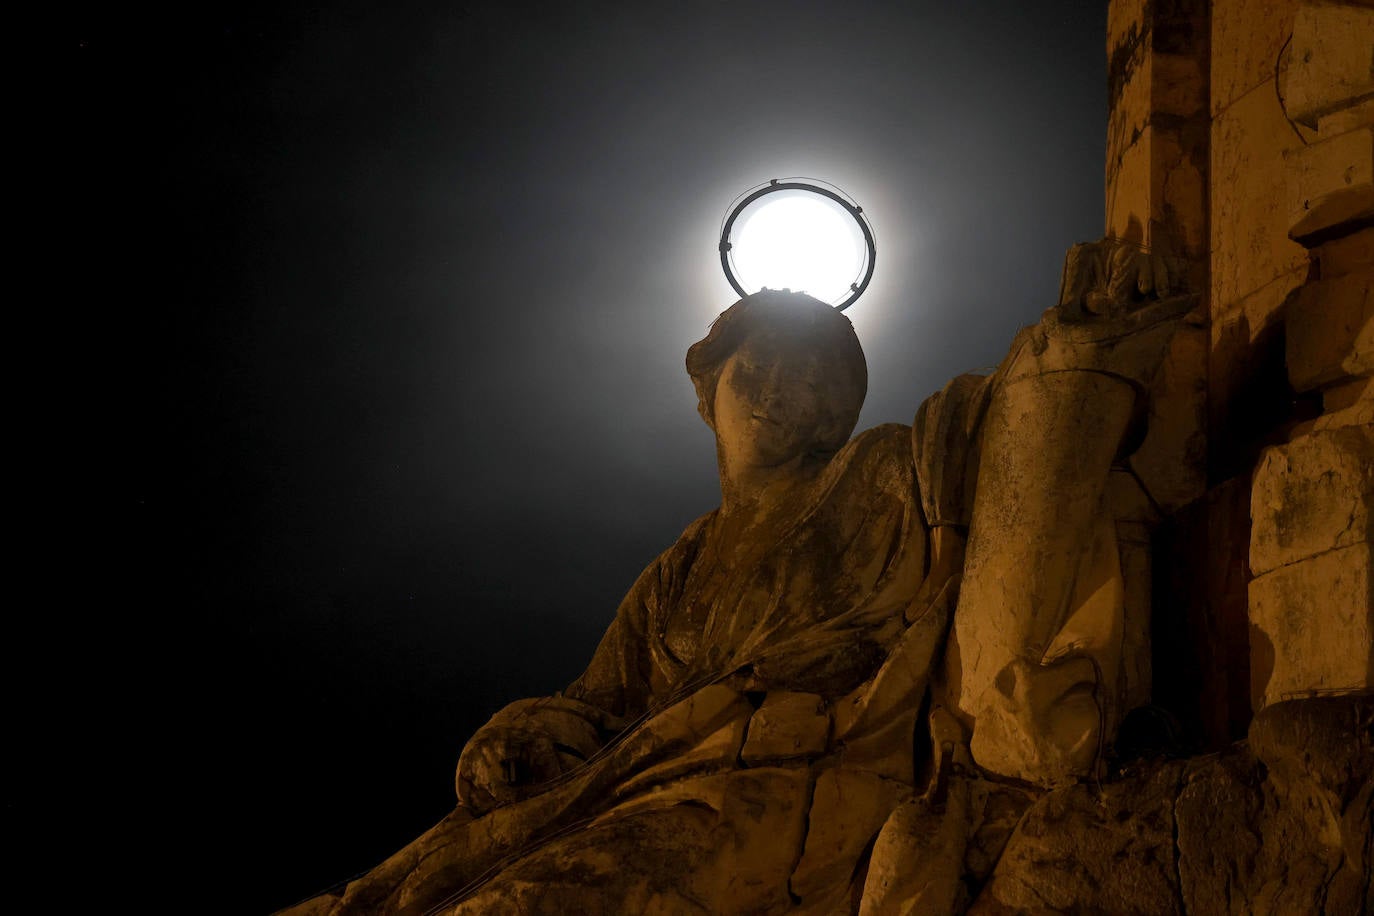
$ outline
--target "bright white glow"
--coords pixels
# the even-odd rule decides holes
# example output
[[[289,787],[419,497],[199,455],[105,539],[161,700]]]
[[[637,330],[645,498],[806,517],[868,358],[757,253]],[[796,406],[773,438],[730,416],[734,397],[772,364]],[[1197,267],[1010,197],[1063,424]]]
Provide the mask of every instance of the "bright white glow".
[[[850,295],[850,285],[860,279],[868,251],[854,217],[833,201],[811,192],[795,190],[771,193],[759,199],[742,214],[732,232],[731,260],[741,285],[750,293],[764,287],[800,291],[836,305]]]

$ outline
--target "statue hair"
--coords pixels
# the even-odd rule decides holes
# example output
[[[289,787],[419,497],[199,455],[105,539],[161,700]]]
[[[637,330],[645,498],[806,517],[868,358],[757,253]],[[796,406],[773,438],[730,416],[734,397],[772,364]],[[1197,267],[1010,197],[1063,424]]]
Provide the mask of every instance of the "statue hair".
[[[802,336],[818,349],[834,348],[843,355],[843,362],[859,395],[857,403],[861,405],[867,389],[866,359],[851,322],[834,307],[805,294],[770,290],[763,290],[739,300],[716,318],[705,337],[691,346],[686,353],[686,367],[698,395],[698,411],[709,427],[714,428],[714,407],[716,390],[725,363],[756,328],[782,329],[787,333]],[[858,418],[856,408],[835,448],[846,442]]]

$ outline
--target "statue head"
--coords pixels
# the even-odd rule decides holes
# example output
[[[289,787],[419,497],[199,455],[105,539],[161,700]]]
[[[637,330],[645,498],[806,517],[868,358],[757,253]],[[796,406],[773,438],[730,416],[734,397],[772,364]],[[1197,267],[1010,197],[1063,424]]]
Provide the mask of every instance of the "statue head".
[[[765,290],[740,300],[716,318],[706,337],[689,348],[685,363],[698,393],[700,414],[716,434],[721,450],[740,449],[752,464],[776,465],[801,456],[827,457],[846,444],[857,422],[866,391],[867,375],[865,358],[850,321],[835,308],[806,294]]]

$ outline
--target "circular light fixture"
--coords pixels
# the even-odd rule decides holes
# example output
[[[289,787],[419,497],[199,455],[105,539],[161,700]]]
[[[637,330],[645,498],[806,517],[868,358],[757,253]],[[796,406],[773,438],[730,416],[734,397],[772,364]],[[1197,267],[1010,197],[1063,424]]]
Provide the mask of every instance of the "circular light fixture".
[[[802,291],[844,310],[861,296],[872,278],[876,254],[874,235],[860,206],[832,184],[812,179],[775,179],[744,192],[732,204],[722,224],[719,246],[722,267],[731,286],[742,297],[764,288]]]

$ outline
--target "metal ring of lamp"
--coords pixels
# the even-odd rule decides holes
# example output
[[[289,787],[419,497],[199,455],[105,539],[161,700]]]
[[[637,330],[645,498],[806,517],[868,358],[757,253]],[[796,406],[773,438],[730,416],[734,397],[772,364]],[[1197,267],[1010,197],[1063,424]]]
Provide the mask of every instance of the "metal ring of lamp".
[[[742,194],[730,208],[723,223],[719,243],[719,250],[722,268],[730,285],[742,297],[749,295],[739,281],[733,268],[731,234],[737,220],[744,210],[766,195],[786,191],[802,191],[822,196],[836,203],[850,215],[860,229],[866,246],[866,265],[861,278],[850,284],[850,294],[844,301],[833,306],[841,312],[855,302],[867,288],[872,278],[876,260],[876,247],[874,234],[860,206],[836,187],[815,179],[790,178],[786,179],[773,179]]]

